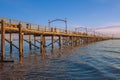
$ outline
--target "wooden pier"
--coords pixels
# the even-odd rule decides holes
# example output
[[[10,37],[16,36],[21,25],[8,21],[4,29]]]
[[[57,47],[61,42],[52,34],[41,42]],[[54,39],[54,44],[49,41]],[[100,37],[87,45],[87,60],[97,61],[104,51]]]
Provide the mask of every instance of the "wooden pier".
[[[106,40],[111,39],[111,38],[103,36],[97,35],[94,34],[94,35],[89,34],[85,33],[78,32],[61,29],[55,28],[48,26],[49,27],[45,26],[42,26],[34,24],[32,24],[16,20],[13,20],[5,18],[1,18],[0,21],[0,25],[1,41],[1,51],[0,55],[1,57],[1,61],[4,61],[5,45],[5,41],[7,41],[10,45],[10,54],[12,51],[12,47],[14,47],[19,50],[19,57],[23,57],[24,55],[24,50],[23,52],[24,43],[22,42],[26,41],[29,45],[29,48],[31,51],[32,47],[33,46],[39,48],[40,48],[40,52],[42,56],[43,56],[47,55],[45,54],[46,50],[46,47],[51,45],[51,48],[54,49],[54,43],[58,42],[59,44],[59,49],[62,49],[63,47],[67,48],[69,46],[73,47],[76,46],[84,44],[86,44],[94,42]],[[19,42],[19,47],[14,44],[13,45],[12,39],[13,41],[12,34],[18,34],[19,40],[18,38]],[[50,37],[51,43],[47,45],[46,42],[46,37]],[[28,35],[29,36],[29,40],[24,39],[24,35]],[[10,38],[9,41],[6,37],[6,34],[10,34]],[[34,36],[34,43],[32,43],[32,37],[30,36]],[[40,46],[38,46],[37,47],[36,42],[39,42]],[[37,38],[39,37],[39,39],[35,39]]]

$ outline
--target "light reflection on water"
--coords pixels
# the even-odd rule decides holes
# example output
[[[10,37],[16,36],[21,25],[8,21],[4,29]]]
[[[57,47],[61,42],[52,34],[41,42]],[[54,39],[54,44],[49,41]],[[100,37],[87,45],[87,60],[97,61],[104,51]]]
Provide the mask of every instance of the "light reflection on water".
[[[24,51],[25,56],[24,58],[20,58],[20,61],[17,56],[18,56],[18,52],[15,48],[12,57],[17,61],[14,63],[0,63],[0,80],[120,80],[120,40],[108,40],[110,41],[105,41],[101,42],[93,43],[85,46],[72,48],[68,48],[60,51],[58,50],[50,50],[50,48],[48,48],[47,55],[45,58],[41,57],[39,50],[36,49],[36,50],[29,51],[28,47],[27,45],[29,44],[24,43],[25,46]],[[10,46],[6,46],[6,58],[9,58],[9,51],[8,47]]]

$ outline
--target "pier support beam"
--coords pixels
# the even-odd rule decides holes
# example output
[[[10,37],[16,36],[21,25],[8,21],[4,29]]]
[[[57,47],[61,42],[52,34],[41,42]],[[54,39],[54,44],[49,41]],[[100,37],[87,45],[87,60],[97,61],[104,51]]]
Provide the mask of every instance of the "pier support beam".
[[[36,38],[34,34],[34,44],[36,47]],[[35,46],[34,48],[36,48]]]
[[[59,48],[61,51],[62,47],[62,40],[60,35],[59,37]]]
[[[23,39],[22,26],[20,22],[19,27],[19,56],[22,57],[23,55]]]
[[[86,42],[86,38],[83,38],[83,45],[85,45],[87,41]]]
[[[10,55],[12,52],[12,33],[10,33]]]
[[[52,49],[54,49],[54,36],[51,36],[52,45]]]
[[[84,44],[83,43],[82,37],[80,37],[80,45]]]
[[[29,35],[29,48],[31,51],[32,47],[32,35]],[[29,29],[31,29],[31,24],[28,24]]]
[[[74,39],[72,35],[71,40],[71,46],[74,47]]]
[[[75,46],[77,46],[77,37],[75,37]]]
[[[67,48],[69,45],[69,37],[67,35],[65,38],[65,47]]]
[[[45,57],[45,36],[41,35],[40,37],[41,43],[40,50],[42,51],[40,51],[43,57],[44,55]]]
[[[76,37],[77,47],[79,44],[79,37]]]
[[[29,48],[31,51],[32,48],[32,44],[31,46],[32,41],[32,37],[33,36],[29,35]]]
[[[78,41],[79,46],[81,42],[80,40],[82,39],[79,37],[78,38],[79,40]]]
[[[12,32],[10,32],[10,54],[12,54]],[[11,23],[9,23],[11,28],[12,21],[11,18],[9,22]]]
[[[4,61],[4,57],[5,49],[5,21],[3,19],[1,22],[1,61]]]

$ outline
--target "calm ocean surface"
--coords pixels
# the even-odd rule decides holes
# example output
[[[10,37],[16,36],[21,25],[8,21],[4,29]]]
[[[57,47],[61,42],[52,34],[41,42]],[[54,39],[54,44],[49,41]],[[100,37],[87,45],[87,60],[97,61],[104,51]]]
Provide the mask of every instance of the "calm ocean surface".
[[[13,52],[11,57],[9,51],[9,45],[10,44],[6,43],[6,49],[5,47],[6,52],[5,57],[7,59],[13,59],[16,61],[13,63],[0,63],[0,80],[120,80],[120,40],[107,40],[109,41],[105,41],[93,43],[88,45],[80,46],[72,48],[68,48],[60,51],[56,49],[56,50],[51,51],[49,46],[47,49],[46,57],[45,58],[41,57],[39,50],[40,49],[34,49],[34,46],[32,51],[29,51],[29,48],[27,43],[24,43],[24,58],[22,58],[19,60],[18,54],[19,54],[17,49],[13,48]],[[17,45],[19,44],[15,41],[13,42]],[[55,44],[56,48],[58,48],[58,44]],[[39,46],[38,42],[37,45]]]

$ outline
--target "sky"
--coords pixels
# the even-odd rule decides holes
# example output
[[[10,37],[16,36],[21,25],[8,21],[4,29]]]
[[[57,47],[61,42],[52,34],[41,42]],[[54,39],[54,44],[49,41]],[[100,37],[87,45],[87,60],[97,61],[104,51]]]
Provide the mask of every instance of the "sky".
[[[48,25],[48,20],[61,19],[67,18],[68,28],[69,29],[73,29],[73,28],[81,26],[94,28],[103,26],[116,25],[120,25],[120,0],[0,0],[0,17],[12,18],[13,19],[25,21],[25,22],[29,22],[42,25]],[[65,28],[64,22],[58,22],[51,23],[51,27],[52,26],[60,28]]]

